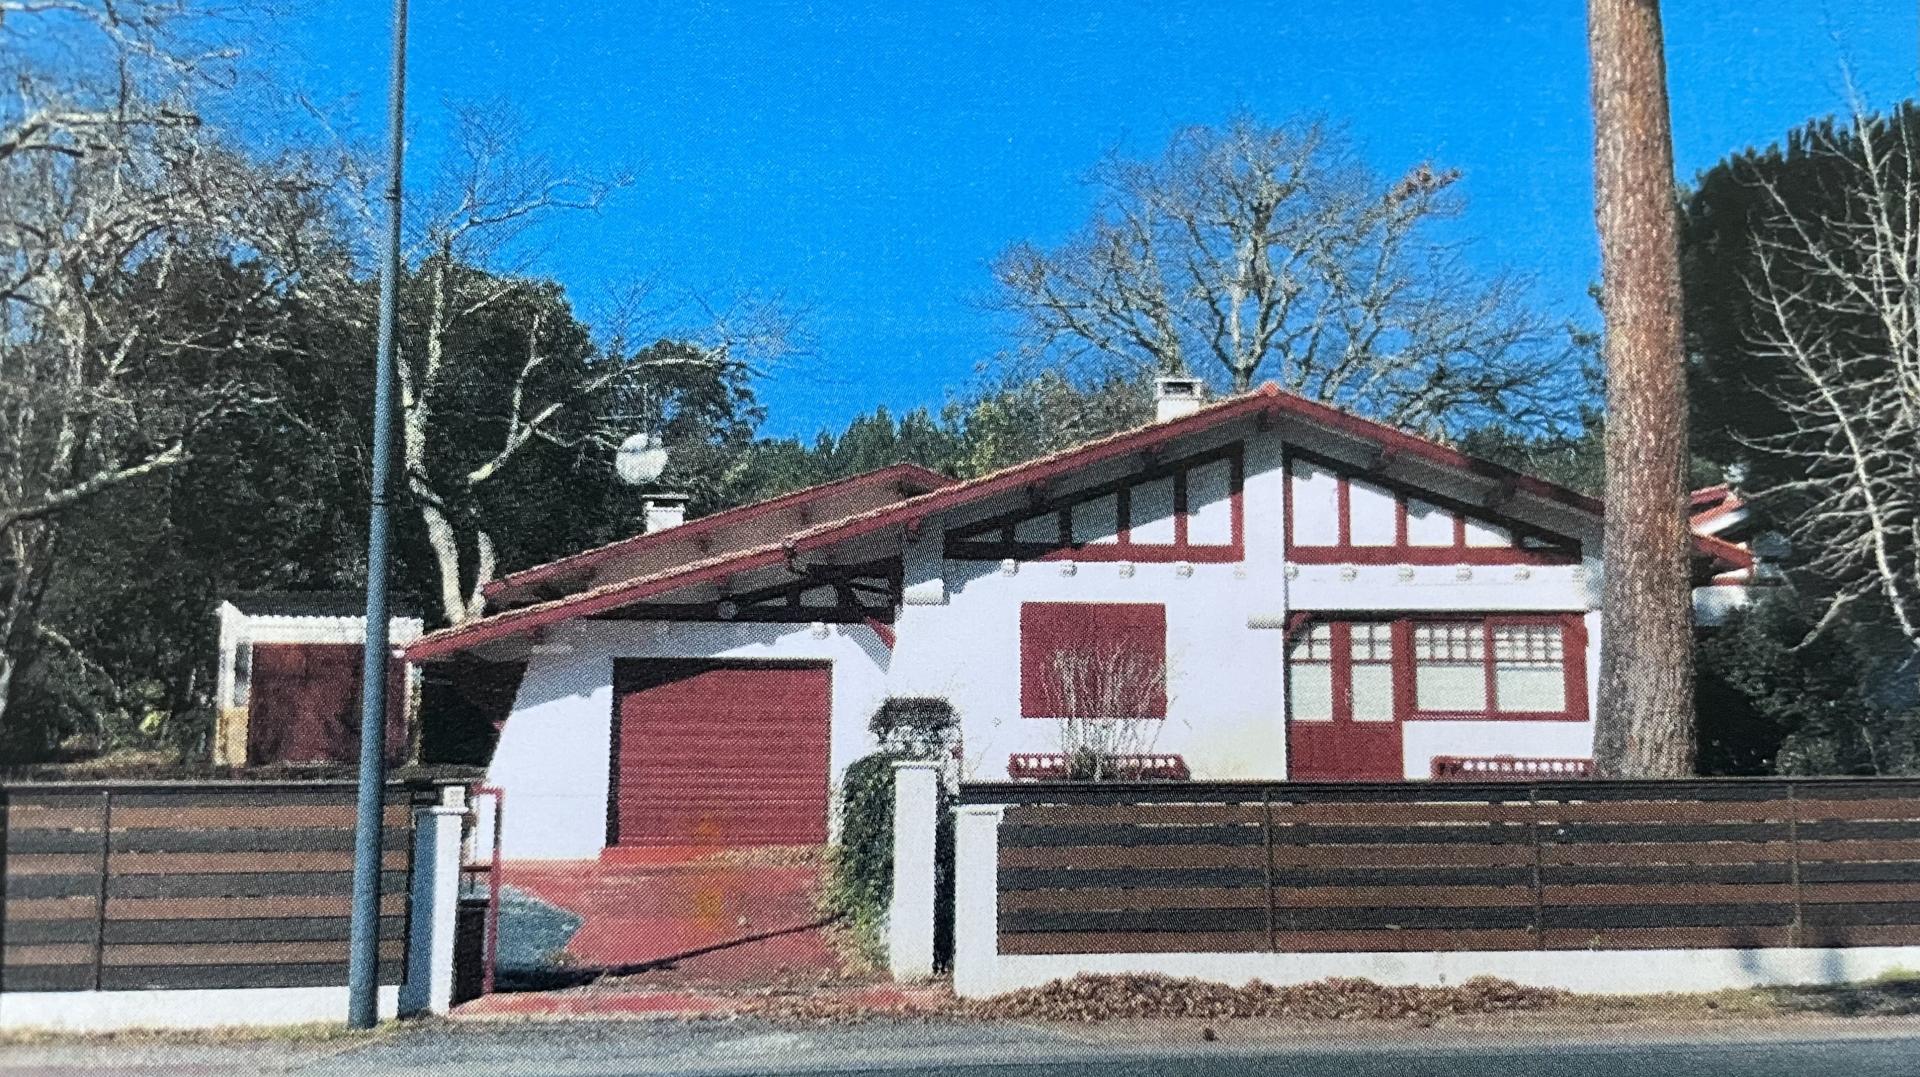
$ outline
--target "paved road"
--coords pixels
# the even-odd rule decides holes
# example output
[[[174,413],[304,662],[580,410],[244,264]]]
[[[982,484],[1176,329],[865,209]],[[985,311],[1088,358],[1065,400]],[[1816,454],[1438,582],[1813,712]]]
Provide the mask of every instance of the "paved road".
[[[1920,1024],[1856,1022],[1783,1034],[1723,1029],[1690,1041],[1647,1035],[1553,1042],[1482,1041],[1468,1035],[1410,1032],[1396,1045],[1300,1044],[1296,1035],[1262,1038],[1230,1030],[1222,1042],[1203,1042],[1195,1025],[1125,1030],[1065,1030],[1006,1024],[871,1024],[859,1027],[793,1030],[747,1023],[630,1022],[534,1026],[424,1025],[373,1041],[263,1042],[212,1045],[111,1043],[0,1047],[0,1074],[56,1077],[86,1074],[298,1074],[307,1077],[384,1077],[389,1074],[453,1075],[504,1074],[573,1077],[656,1074],[678,1077],[790,1073],[853,1075],[1056,1075],[1068,1077],[1233,1077],[1270,1074],[1297,1077],[1695,1077],[1721,1073],[1748,1077],[1920,1077]]]

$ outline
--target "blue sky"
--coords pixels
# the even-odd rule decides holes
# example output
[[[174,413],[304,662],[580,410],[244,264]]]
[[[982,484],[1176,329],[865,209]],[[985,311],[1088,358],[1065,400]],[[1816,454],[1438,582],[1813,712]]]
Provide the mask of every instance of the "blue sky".
[[[776,292],[805,311],[813,347],[760,384],[772,434],[810,434],[882,403],[897,411],[964,392],[1004,339],[995,318],[979,309],[994,254],[1018,239],[1054,243],[1087,218],[1086,171],[1108,150],[1152,155],[1178,126],[1219,121],[1239,109],[1274,121],[1308,113],[1346,124],[1378,171],[1396,173],[1426,158],[1462,170],[1469,209],[1459,229],[1477,265],[1532,274],[1541,307],[1592,322],[1586,289],[1597,274],[1583,6],[1576,1],[1216,3],[1183,15],[1164,3],[922,4],[688,2],[667,5],[412,0],[410,154],[431,159],[449,100],[512,100],[531,123],[530,142],[583,170],[637,175],[597,216],[571,216],[528,238],[536,269],[561,279],[586,307],[620,282],[656,275],[672,295]],[[1842,63],[1874,106],[1915,94],[1917,26],[1914,0],[1668,0],[1666,28],[1678,171],[1687,178],[1733,149],[1767,144],[1809,117],[1843,108]],[[376,133],[385,103],[387,4],[303,3],[283,26],[287,79],[346,109]]]

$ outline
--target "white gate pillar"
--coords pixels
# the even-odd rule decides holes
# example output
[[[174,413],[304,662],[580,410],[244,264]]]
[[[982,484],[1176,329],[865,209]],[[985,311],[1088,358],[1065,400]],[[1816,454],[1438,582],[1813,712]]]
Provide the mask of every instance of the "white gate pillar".
[[[462,852],[462,828],[467,811],[464,786],[449,786],[442,791],[443,802],[415,812],[413,875],[410,897],[408,964],[401,994],[399,1012],[444,1014],[451,1009],[454,974],[455,933]]]
[[[956,810],[954,886],[955,896],[953,983],[956,995],[963,997],[984,997],[998,992],[998,833],[1005,805],[966,805]]]
[[[936,845],[939,763],[903,760],[894,764],[895,790],[892,843],[893,876],[888,919],[889,971],[895,980],[917,980],[932,977],[934,960]]]

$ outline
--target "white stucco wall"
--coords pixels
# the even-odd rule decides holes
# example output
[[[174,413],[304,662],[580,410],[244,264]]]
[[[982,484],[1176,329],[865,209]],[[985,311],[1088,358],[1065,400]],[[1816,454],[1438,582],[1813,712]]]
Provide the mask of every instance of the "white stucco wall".
[[[1286,778],[1284,627],[1291,612],[1356,613],[1406,611],[1585,612],[1590,715],[1599,649],[1597,533],[1580,535],[1590,553],[1582,566],[1289,565],[1286,559],[1284,426],[1262,432],[1249,420],[1163,447],[1162,458],[1175,459],[1237,441],[1243,445],[1244,560],[1237,563],[1074,561],[953,561],[944,558],[944,532],[1021,508],[1025,491],[928,519],[900,544],[906,583],[891,652],[868,627],[588,621],[556,627],[536,647],[489,775],[507,790],[505,853],[512,858],[596,856],[605,840],[615,658],[688,657],[830,661],[833,665],[832,777],[871,747],[866,721],[887,695],[944,696],[961,714],[965,778],[1005,778],[1009,754],[1061,750],[1055,722],[1020,717],[1020,609],[1024,602],[1158,602],[1167,610],[1168,714],[1149,750],[1182,754],[1196,778]],[[1589,756],[1591,722],[1413,720],[1402,723],[1406,776],[1425,779],[1434,755]],[[1049,497],[1131,473],[1141,465],[1131,457],[1060,479],[1045,490]],[[1484,493],[1465,485],[1433,492],[1471,504]],[[1158,525],[1142,518],[1145,497],[1136,500],[1134,528],[1151,535]]]
[[[963,724],[965,778],[1004,779],[1009,754],[1061,750],[1056,723],[1020,717],[1019,612],[1023,602],[1161,602],[1167,608],[1168,715],[1151,750],[1182,754],[1196,778],[1286,778],[1283,630],[1290,612],[1586,612],[1589,716],[1598,662],[1597,557],[1580,566],[1288,565],[1286,556],[1282,433],[1256,431],[1250,422],[1165,451],[1172,458],[1239,438],[1245,443],[1244,510],[1245,560],[1236,564],[933,561],[940,535],[931,528],[909,550],[909,587],[889,689],[896,694],[942,695],[957,705]],[[1410,721],[1403,723],[1405,774],[1426,779],[1435,755],[1589,756],[1591,721]],[[990,515],[1001,507],[987,506],[970,511],[961,522]],[[1470,490],[1438,491],[1464,500]]]
[[[502,835],[503,856],[515,859],[594,858],[605,845],[610,784],[613,707],[613,667],[616,659],[673,658],[827,662],[832,668],[831,777],[836,783],[845,766],[872,748],[867,722],[884,695],[889,651],[868,626],[587,621],[559,625],[535,648],[489,767],[488,782],[506,790]]]

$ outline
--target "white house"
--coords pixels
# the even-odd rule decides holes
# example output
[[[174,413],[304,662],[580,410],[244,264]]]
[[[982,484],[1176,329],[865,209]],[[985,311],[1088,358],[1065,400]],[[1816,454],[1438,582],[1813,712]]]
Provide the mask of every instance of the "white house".
[[[1598,649],[1601,504],[1581,494],[1269,387],[1208,404],[1194,382],[1164,380],[1155,423],[964,483],[905,464],[670,527],[507,576],[490,588],[488,616],[420,638],[409,658],[525,665],[488,774],[506,793],[506,854],[517,857],[593,857],[609,846],[651,848],[821,841],[835,776],[872,747],[867,719],[888,696],[944,697],[960,714],[964,773],[993,779],[1063,752],[1063,718],[1127,716],[1147,750],[1201,778],[1424,780],[1463,759],[1583,760],[1590,755]],[[1697,583],[1752,564],[1742,547],[1697,535]],[[1116,698],[1081,683],[1088,658],[1134,682]]]

